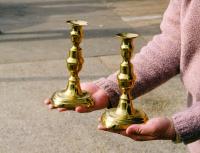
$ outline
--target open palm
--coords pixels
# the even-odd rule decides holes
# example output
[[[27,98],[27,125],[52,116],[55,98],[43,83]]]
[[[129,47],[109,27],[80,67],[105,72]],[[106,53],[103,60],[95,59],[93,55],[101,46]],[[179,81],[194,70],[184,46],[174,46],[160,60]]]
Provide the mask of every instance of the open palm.
[[[130,126],[124,131],[116,132],[119,134],[121,134],[130,138],[137,141],[141,141],[158,140],[173,140],[175,137],[175,130],[173,124],[173,122],[169,119],[165,117],[162,117],[158,118],[154,118],[148,121],[147,123],[143,124],[134,124]],[[115,132],[105,128],[101,125],[101,124],[97,127],[101,130],[109,131],[110,132]]]

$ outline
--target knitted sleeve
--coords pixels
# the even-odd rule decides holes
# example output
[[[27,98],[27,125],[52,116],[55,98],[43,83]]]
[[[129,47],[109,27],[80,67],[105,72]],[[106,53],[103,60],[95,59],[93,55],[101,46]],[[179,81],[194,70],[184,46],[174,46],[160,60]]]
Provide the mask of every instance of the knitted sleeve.
[[[172,117],[174,123],[175,129],[181,137],[184,143],[187,144],[195,141],[199,139],[200,137],[200,102],[196,102],[189,108],[188,108],[184,111],[180,112],[176,114]]]

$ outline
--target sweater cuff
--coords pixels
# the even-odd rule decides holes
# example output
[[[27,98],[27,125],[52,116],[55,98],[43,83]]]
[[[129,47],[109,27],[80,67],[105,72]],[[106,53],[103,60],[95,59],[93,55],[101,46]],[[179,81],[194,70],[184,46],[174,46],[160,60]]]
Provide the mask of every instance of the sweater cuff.
[[[179,134],[184,143],[184,144],[188,144],[197,140],[200,138],[200,116],[199,109],[200,107],[194,106],[182,112],[175,114],[172,118],[176,132]]]
[[[118,85],[112,81],[104,78],[101,78],[93,82],[98,86],[98,87],[102,89],[107,93],[109,102],[108,104],[110,104],[109,106],[113,107],[117,107],[120,95],[120,93]]]

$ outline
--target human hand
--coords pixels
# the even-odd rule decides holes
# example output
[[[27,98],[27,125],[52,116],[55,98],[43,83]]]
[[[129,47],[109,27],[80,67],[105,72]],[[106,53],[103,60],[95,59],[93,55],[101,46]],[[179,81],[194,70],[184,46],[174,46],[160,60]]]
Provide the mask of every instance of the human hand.
[[[104,90],[100,88],[93,83],[91,82],[87,82],[89,83],[82,83],[81,85],[81,89],[86,91],[90,93],[95,103],[96,104],[92,107],[88,108],[81,106],[76,107],[75,110],[77,112],[82,113],[89,112],[107,107],[108,99],[108,97]],[[53,105],[52,104],[50,99],[48,97],[44,102],[48,107],[50,109],[54,109]],[[56,109],[60,112],[67,111],[67,109],[65,108],[58,108]]]
[[[148,121],[144,124],[134,124],[129,126],[126,130],[117,132],[112,130],[107,129],[100,124],[98,127],[99,130],[102,130],[117,133],[130,138],[136,141],[140,141],[159,140],[173,140],[175,137],[175,131],[173,123],[171,120],[165,117],[161,117],[159,118],[154,118]]]

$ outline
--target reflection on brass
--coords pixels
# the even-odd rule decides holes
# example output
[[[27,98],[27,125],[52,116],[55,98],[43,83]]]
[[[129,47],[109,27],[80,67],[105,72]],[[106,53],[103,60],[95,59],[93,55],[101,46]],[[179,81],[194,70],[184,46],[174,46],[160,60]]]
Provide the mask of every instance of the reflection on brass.
[[[131,62],[130,61],[134,47],[132,44],[133,39],[137,37],[138,36],[137,34],[127,33],[121,33],[116,35],[122,39],[121,48],[121,55],[123,58],[123,60],[120,65],[120,71],[118,75],[117,76],[119,86],[121,90],[121,94],[119,102],[117,108],[112,108],[107,110],[102,114],[101,121],[103,126],[109,129],[118,130],[123,130],[125,129],[132,124],[138,124],[145,123],[148,119],[147,115],[141,110],[135,109],[132,102],[133,99],[131,95],[131,89],[133,88],[136,77],[134,74],[133,70],[133,66]]]
[[[67,68],[70,73],[66,89],[61,90],[54,93],[51,98],[52,103],[54,107],[59,108],[73,109],[78,106],[90,107],[94,105],[94,102],[91,97],[86,91],[82,91],[80,85],[80,80],[78,74],[82,68],[82,66],[84,62],[84,60],[82,56],[82,50],[79,46],[82,40],[83,36],[83,31],[82,27],[88,24],[87,23],[87,22],[79,20],[70,20],[72,21],[67,21],[67,23],[71,24],[72,28],[71,33],[70,31],[71,39],[73,45],[70,50],[68,54],[68,58],[66,59],[67,67]]]

